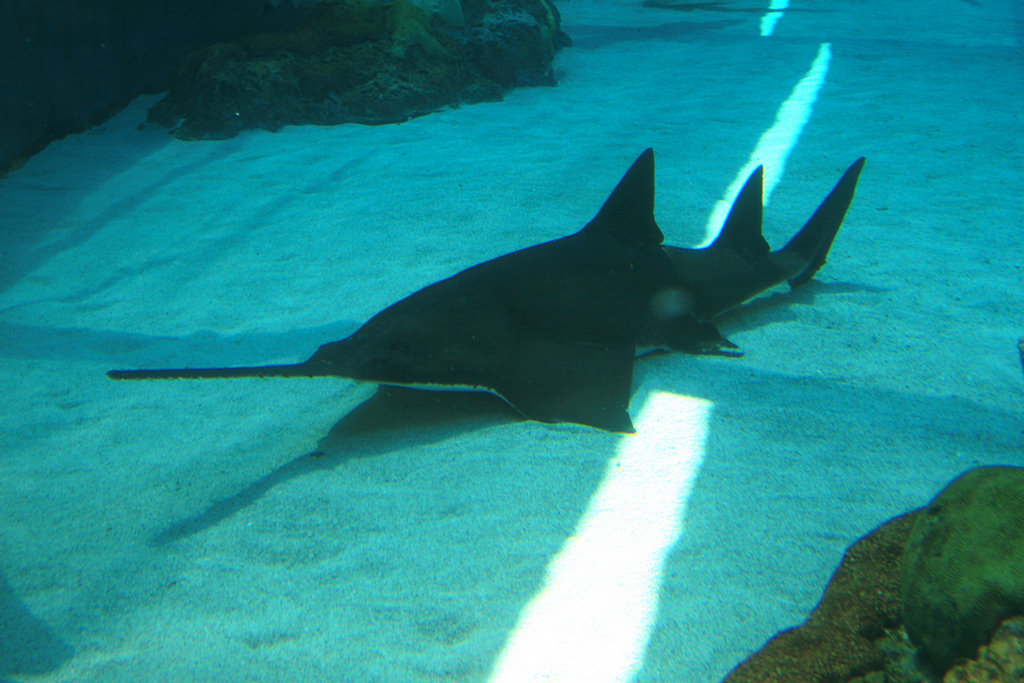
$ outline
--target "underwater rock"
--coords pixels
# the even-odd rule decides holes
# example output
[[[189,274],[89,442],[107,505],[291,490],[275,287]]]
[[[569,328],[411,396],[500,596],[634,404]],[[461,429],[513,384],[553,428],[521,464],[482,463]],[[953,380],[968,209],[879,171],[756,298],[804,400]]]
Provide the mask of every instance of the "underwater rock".
[[[882,670],[886,659],[886,644],[890,631],[899,625],[899,564],[905,543],[918,513],[912,512],[889,521],[850,547],[830,581],[820,602],[803,625],[779,633],[758,652],[737,667],[724,679],[724,683],[836,683]]]
[[[1024,467],[980,467],[965,473],[948,485],[928,506],[890,520],[849,548],[817,606],[803,625],[779,633],[760,650],[734,669],[722,683],[1024,683],[1024,512]],[[951,667],[977,653],[976,660]]]
[[[1019,683],[1024,680],[1024,617],[1014,617],[1003,622],[993,637],[990,644],[981,648],[976,659],[962,663],[949,671],[943,679],[943,683]]]
[[[180,139],[228,138],[249,127],[274,130],[288,124],[390,123],[403,121],[450,105],[500,99],[505,89],[522,85],[554,85],[552,63],[556,48],[566,43],[559,29],[560,17],[549,0],[480,0],[420,2],[436,10],[433,14],[411,0],[324,0],[311,9],[301,27],[293,30],[249,35],[232,42],[213,45],[189,54],[178,69],[168,95],[150,110],[149,121],[173,128]],[[463,23],[455,13],[452,3],[458,4]]]
[[[915,523],[902,559],[902,613],[907,633],[939,671],[946,671],[957,659],[973,656],[980,645],[987,643],[1000,622],[1011,616],[1024,615],[1024,467],[981,467],[970,471],[955,480],[932,501]]]
[[[432,14],[436,14],[453,25],[461,25],[465,22],[460,0],[412,0],[418,5]],[[284,3],[295,8],[309,8],[318,4],[322,0],[266,0],[269,4],[276,8]]]

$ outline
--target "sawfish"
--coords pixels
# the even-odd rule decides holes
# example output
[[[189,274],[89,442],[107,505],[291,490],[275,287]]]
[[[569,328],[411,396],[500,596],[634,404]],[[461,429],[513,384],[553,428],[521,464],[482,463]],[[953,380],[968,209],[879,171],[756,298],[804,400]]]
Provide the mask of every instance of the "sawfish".
[[[260,377],[340,377],[358,381],[435,390],[478,390],[496,394],[529,419],[549,423],[568,422],[624,433],[635,431],[628,410],[637,348],[649,346],[697,354],[740,355],[739,349],[722,335],[712,321],[715,316],[788,279],[792,288],[804,284],[821,268],[852,200],[864,159],[856,160],[802,229],[782,248],[773,252],[762,236],[763,168],[755,169],[736,199],[717,239],[706,248],[690,249],[667,246],[654,215],[654,152],[645,149],[619,182],[595,217],[576,233],[488,260],[415,292],[379,312],[347,338],[322,345],[305,361],[289,364],[242,367],[110,370],[111,379],[190,379]]]

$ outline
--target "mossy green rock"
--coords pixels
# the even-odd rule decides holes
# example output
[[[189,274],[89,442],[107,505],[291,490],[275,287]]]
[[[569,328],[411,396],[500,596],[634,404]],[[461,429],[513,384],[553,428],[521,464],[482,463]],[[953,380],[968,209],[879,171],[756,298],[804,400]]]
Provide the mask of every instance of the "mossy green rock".
[[[908,635],[939,673],[948,670],[956,660],[974,656],[979,646],[988,642],[1001,621],[1011,616],[1024,614],[1024,467],[983,467],[969,471],[949,484],[917,518],[905,548],[901,563],[901,612]]]

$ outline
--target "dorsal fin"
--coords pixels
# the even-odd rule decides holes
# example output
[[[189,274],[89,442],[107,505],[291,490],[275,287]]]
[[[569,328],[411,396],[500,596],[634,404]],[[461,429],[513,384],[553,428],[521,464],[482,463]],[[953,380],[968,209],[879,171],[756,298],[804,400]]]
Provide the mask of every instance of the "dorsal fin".
[[[763,206],[763,166],[758,166],[749,177],[736,199],[719,235],[711,247],[725,247],[748,258],[769,253],[770,247],[762,234]]]
[[[636,160],[620,181],[594,219],[584,228],[584,232],[604,232],[623,242],[630,244],[657,245],[663,241],[663,235],[654,219],[654,149],[648,148]]]

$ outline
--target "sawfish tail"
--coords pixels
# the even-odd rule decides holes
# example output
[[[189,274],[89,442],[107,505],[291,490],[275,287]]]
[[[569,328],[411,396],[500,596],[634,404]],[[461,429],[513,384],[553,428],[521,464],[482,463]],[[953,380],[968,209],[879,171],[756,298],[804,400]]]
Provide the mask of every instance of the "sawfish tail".
[[[258,366],[252,367],[202,368],[157,369],[123,370],[112,370],[107,373],[108,378],[119,380],[166,379],[202,379],[225,378],[268,377],[313,377],[323,375],[304,363],[302,364]]]
[[[851,203],[857,183],[866,159],[862,157],[853,163],[805,225],[779,253],[784,256],[790,256],[807,262],[807,264],[799,273],[788,280],[791,287],[796,288],[810,280],[825,263],[829,251]]]

